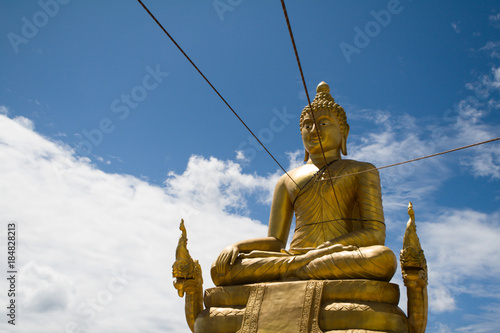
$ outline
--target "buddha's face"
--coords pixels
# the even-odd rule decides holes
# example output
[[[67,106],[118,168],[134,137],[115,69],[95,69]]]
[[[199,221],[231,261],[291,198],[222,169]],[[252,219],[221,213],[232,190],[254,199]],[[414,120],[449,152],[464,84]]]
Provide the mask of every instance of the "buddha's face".
[[[314,123],[313,119],[309,113],[305,115],[301,131],[303,143],[306,150],[311,154],[318,154],[322,153],[321,146],[322,145],[324,152],[341,149],[342,137],[339,123],[337,117],[332,111],[325,109],[320,109],[314,113],[316,124]],[[320,138],[321,140],[321,145],[320,144]],[[316,129],[317,126],[318,132]]]

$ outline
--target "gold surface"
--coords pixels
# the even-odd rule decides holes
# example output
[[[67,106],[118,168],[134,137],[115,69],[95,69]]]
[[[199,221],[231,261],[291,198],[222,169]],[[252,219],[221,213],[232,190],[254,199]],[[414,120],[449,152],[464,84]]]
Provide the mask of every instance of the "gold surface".
[[[324,332],[334,330],[341,332],[350,332],[350,330],[377,330],[377,332],[393,332],[404,333],[408,332],[406,315],[396,306],[399,299],[399,287],[395,284],[379,281],[357,280],[310,280],[304,281],[263,283],[248,285],[219,287],[208,289],[205,294],[205,303],[211,312],[205,310],[196,322],[200,329],[194,332],[233,332],[244,333],[273,331],[278,332]],[[236,299],[241,303],[247,304],[243,312],[241,306],[235,306],[229,303]],[[246,295],[238,299],[236,295]]]
[[[188,325],[193,333],[195,329],[195,321],[200,312],[203,310],[203,281],[201,268],[198,261],[192,259],[187,248],[187,232],[182,219],[179,227],[182,233],[176,249],[176,260],[172,267],[172,274],[175,279],[174,286],[177,290],[180,297],[185,297],[185,314]]]
[[[324,302],[335,301],[346,301],[355,300],[359,302],[366,302],[370,301],[375,302],[386,303],[394,305],[398,304],[400,295],[399,286],[396,284],[385,282],[369,280],[325,280],[322,297]],[[252,284],[247,285],[229,286],[212,288],[205,290],[204,302],[206,308],[213,307],[221,307],[246,306],[252,289]],[[272,282],[275,283],[283,283],[281,282]]]
[[[307,163],[282,176],[276,184],[271,209],[267,237],[239,241],[223,249],[211,268],[211,275],[216,287],[206,290],[204,300],[205,310],[200,306],[201,284],[196,275],[184,273],[196,266],[191,258],[185,259],[187,239],[179,243],[174,275],[177,279],[174,285],[179,291],[179,295],[186,294],[186,316],[191,328],[197,333],[265,333],[269,332],[312,333],[421,333],[425,331],[427,311],[426,268],[422,264],[422,253],[412,218],[408,224],[401,260],[404,280],[407,287],[409,318],[398,308],[399,286],[389,283],[397,267],[396,256],[385,244],[385,227],[379,175],[372,164],[340,158],[347,154],[346,143],[349,132],[345,112],[334,100],[326,83],[321,82],[311,108],[305,106],[300,118],[300,127]],[[289,249],[285,250],[294,214],[295,228]]]
[[[373,164],[341,159],[341,151],[345,153],[345,144],[349,130],[344,111],[330,95],[328,85],[322,81],[317,89],[317,94],[312,104],[313,112],[307,107],[303,110],[300,120],[302,139],[309,156],[307,163],[289,172],[292,179],[287,175],[283,175],[276,185],[270,214],[268,237],[241,241],[224,248],[212,267],[211,274],[215,285],[233,285],[293,279],[297,280],[320,279],[371,279],[389,281],[394,273],[397,265],[395,255],[385,245],[385,228],[379,176],[376,170],[345,177],[342,176],[372,169]],[[290,230],[294,213],[296,220],[296,226],[289,251],[284,249]],[[324,152],[323,156],[320,144],[320,139]]]
[[[428,309],[427,288],[428,280],[426,259],[416,232],[415,216],[412,203],[410,201],[408,208],[409,219],[403,241],[403,248],[400,255],[400,259],[404,284],[407,288],[407,303],[409,323],[410,333],[422,333],[426,330]]]

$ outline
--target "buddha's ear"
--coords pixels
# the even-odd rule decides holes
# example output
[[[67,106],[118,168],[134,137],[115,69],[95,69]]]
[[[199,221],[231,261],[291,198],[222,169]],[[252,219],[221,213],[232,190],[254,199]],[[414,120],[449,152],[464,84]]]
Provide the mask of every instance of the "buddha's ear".
[[[307,162],[309,159],[309,153],[306,149],[305,152],[304,162]]]
[[[345,132],[342,136],[341,141],[341,150],[342,154],[346,156],[347,154],[347,146],[346,148],[347,139],[349,132],[349,126],[347,123],[344,129],[344,133]]]

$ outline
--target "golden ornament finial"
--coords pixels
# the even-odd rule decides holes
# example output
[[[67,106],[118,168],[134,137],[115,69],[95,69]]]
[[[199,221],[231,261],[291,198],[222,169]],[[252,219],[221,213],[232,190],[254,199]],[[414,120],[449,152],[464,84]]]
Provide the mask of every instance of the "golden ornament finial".
[[[323,81],[319,83],[316,90],[317,93],[323,92],[328,93],[330,93],[330,89],[327,83]]]

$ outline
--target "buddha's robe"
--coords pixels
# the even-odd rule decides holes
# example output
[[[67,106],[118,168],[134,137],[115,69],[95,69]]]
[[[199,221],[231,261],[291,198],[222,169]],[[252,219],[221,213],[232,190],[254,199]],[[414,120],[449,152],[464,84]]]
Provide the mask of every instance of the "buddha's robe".
[[[286,280],[329,279],[370,279],[388,281],[392,278],[396,268],[396,259],[392,251],[384,246],[385,236],[385,229],[379,176],[377,171],[361,172],[375,167],[371,164],[349,160],[337,160],[328,167],[328,171],[320,170],[312,172],[298,180],[301,190],[289,191],[289,195],[292,200],[296,219],[296,226],[289,251],[263,253],[259,251],[255,254],[241,254],[234,264],[229,266],[224,276],[218,276],[212,268],[212,279],[216,285],[228,285]],[[304,254],[304,248],[316,248],[328,240],[333,244],[352,245],[357,249],[324,254],[325,249],[313,252],[318,255]],[[336,178],[348,174],[354,175]]]

